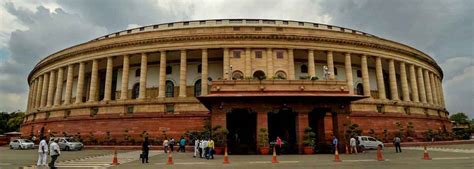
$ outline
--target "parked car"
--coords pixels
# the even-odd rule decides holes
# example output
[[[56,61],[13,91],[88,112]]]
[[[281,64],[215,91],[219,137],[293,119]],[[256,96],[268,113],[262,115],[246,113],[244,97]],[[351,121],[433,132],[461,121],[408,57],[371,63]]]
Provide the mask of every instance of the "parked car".
[[[9,145],[11,150],[12,149],[34,149],[34,143],[32,141],[25,139],[15,139],[9,142],[11,143]]]
[[[52,140],[53,139],[59,139],[58,144],[61,150],[69,151],[70,150],[82,150],[84,146],[81,142],[77,140],[72,137],[54,137],[50,138],[50,143]]]
[[[378,149],[376,148],[380,145],[383,150],[384,146],[383,142],[380,141],[370,136],[358,136],[357,138],[359,141],[360,142],[359,147],[362,149]]]

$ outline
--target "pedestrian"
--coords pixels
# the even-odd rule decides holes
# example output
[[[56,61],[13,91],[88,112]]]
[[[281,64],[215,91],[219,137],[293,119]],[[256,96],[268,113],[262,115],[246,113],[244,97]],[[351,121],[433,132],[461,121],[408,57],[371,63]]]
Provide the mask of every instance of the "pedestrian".
[[[175,141],[174,138],[171,138],[171,140],[169,142],[170,151],[173,152],[174,150]]]
[[[365,151],[364,147],[360,145],[360,137],[356,136],[355,138],[356,140],[356,144],[359,151],[359,152],[364,153],[365,153]]]
[[[200,142],[198,138],[197,137],[194,143],[194,153],[193,157],[195,158],[197,155],[198,152],[199,154],[199,142]]]
[[[332,150],[334,154],[337,149],[338,147],[338,138],[337,140],[336,136],[333,136],[332,145]]]
[[[198,144],[198,149],[200,158],[202,158],[203,152],[202,143],[203,145],[203,140],[200,140]]]
[[[355,138],[356,137],[351,137],[350,140],[350,153],[354,153],[354,151],[356,155],[358,153],[357,150],[357,142]]]
[[[201,143],[202,155],[203,157],[207,158],[208,152],[208,141],[205,139],[203,139]]]
[[[401,141],[400,137],[396,136],[393,141],[394,142],[395,150],[396,148],[396,153],[402,152],[401,147],[401,143],[400,145]]]
[[[208,160],[210,159],[214,159],[214,155],[213,157],[214,152],[215,144],[214,146],[214,141],[210,138],[209,137],[208,144],[208,154],[207,158]]]
[[[276,141],[276,145],[273,146],[277,146],[276,147],[275,151],[276,149],[276,154],[279,155],[281,154],[282,145],[283,143],[280,137],[278,136],[277,135]]]
[[[165,140],[163,142],[163,148],[165,153],[169,152],[168,151],[169,142],[167,138],[165,138]]]
[[[148,163],[148,158],[150,145],[149,144],[148,137],[145,137],[142,145],[142,152],[141,156],[142,164],[144,163]]]
[[[57,139],[53,139],[50,144],[50,152],[51,160],[49,164],[49,167],[53,169],[56,168],[55,165],[55,163],[57,159],[60,155],[60,149],[58,144],[57,143],[58,139],[56,138]]]
[[[39,155],[37,163],[37,166],[46,166],[47,161],[48,145],[44,137],[44,136],[41,138],[40,139],[39,147],[38,151]]]
[[[186,139],[183,137],[182,136],[179,144],[180,146],[180,151],[183,152],[185,152]]]

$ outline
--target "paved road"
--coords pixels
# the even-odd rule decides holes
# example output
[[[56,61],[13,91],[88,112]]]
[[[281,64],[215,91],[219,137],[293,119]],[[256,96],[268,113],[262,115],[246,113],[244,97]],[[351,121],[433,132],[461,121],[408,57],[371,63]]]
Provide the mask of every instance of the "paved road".
[[[229,158],[231,163],[227,165],[222,164],[223,160],[223,156],[216,156],[216,159],[212,160],[193,158],[191,153],[173,153],[173,159],[175,164],[171,166],[166,165],[167,159],[167,155],[160,151],[150,151],[150,163],[146,164],[142,164],[138,159],[140,151],[118,151],[118,159],[121,164],[117,166],[111,166],[113,152],[109,150],[90,150],[67,152],[63,152],[58,164],[59,168],[106,168],[110,167],[115,168],[178,168],[189,169],[191,166],[193,169],[216,168],[239,168],[252,169],[275,168],[337,168],[343,169],[347,168],[356,169],[360,168],[395,169],[401,168],[406,169],[412,169],[425,168],[434,169],[438,168],[461,169],[474,169],[474,152],[459,152],[457,147],[449,146],[445,147],[450,151],[438,151],[434,148],[430,148],[429,153],[433,160],[427,161],[422,160],[423,152],[419,147],[408,148],[404,148],[403,153],[395,153],[393,148],[386,148],[383,153],[385,161],[376,161],[376,151],[369,151],[365,153],[354,155],[350,155],[340,154],[343,161],[339,163],[333,162],[333,155],[326,154],[308,155],[286,155],[278,156],[279,164],[271,164],[271,156],[253,155],[231,155]],[[10,150],[5,147],[0,147],[0,169],[9,168],[18,168],[20,167],[33,168],[37,158],[37,154],[36,150]]]

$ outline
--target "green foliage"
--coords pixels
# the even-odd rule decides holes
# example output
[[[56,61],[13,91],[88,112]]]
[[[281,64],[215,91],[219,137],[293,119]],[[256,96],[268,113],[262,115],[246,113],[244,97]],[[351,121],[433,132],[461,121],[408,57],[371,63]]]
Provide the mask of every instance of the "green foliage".
[[[468,124],[469,122],[468,116],[464,113],[463,112],[459,112],[454,114],[453,114],[449,117],[451,121],[454,121],[459,124]]]
[[[259,131],[259,138],[258,143],[260,147],[268,147],[269,140],[268,136],[269,138],[268,130],[265,128],[260,128]]]
[[[0,115],[0,134],[3,134],[8,132],[19,131],[21,125],[25,116],[25,113],[23,112],[15,112],[9,113],[5,112],[1,112]]]
[[[352,137],[356,136],[360,136],[362,133],[362,129],[360,129],[359,125],[355,123],[346,123],[344,124],[345,130],[344,138],[347,144],[348,142],[349,144],[349,139]]]
[[[216,125],[212,130],[212,137],[215,142],[216,145],[219,146],[223,146],[227,144],[227,136],[229,133],[229,131],[225,128],[219,125]]]
[[[403,126],[399,121],[398,123],[397,121],[396,126],[398,129],[398,133],[397,131],[396,136],[398,136],[402,139],[403,139],[405,135],[404,132],[405,130]]]
[[[471,131],[473,131],[469,128],[464,128],[466,129],[456,130],[453,132],[455,138],[458,139],[469,140],[471,137]]]
[[[308,127],[304,129],[303,143],[305,146],[309,146],[314,147],[315,143],[315,140],[316,136],[315,132],[313,132],[312,128]]]
[[[414,126],[412,122],[408,122],[408,124],[406,128],[407,128],[406,131],[407,129],[406,133],[407,137],[413,137],[415,134]]]

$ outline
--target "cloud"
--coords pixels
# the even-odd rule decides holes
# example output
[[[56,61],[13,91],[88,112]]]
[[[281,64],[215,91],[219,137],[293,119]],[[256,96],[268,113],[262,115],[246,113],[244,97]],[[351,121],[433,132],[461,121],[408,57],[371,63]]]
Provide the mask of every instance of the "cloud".
[[[452,58],[441,64],[447,73],[445,76],[444,87],[443,85],[444,91],[445,100],[447,107],[448,111],[451,111],[451,113],[464,112],[468,114],[472,119],[474,116],[474,99],[474,63],[473,65],[474,57],[455,57],[457,58]]]

